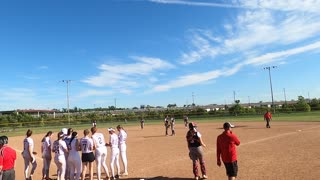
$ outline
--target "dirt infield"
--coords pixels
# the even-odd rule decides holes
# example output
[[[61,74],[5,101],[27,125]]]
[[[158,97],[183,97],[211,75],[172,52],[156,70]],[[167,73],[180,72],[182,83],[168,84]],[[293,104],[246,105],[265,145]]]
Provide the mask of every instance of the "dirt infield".
[[[237,126],[232,131],[237,135],[241,142],[238,148],[238,162],[239,168],[238,179],[249,180],[276,180],[303,179],[314,180],[319,179],[320,173],[320,122],[272,122],[270,129],[266,129],[264,122],[233,122]],[[120,179],[171,179],[184,180],[193,179],[192,167],[192,163],[188,156],[187,144],[185,138],[187,130],[180,121],[176,126],[176,136],[165,136],[165,129],[163,125],[151,125],[145,124],[145,128],[141,130],[139,125],[125,128],[128,134],[127,149],[129,172],[129,176]],[[198,123],[198,129],[203,136],[203,140],[207,146],[205,150],[205,157],[208,179],[227,179],[224,167],[219,168],[216,164],[216,138],[223,130],[221,129],[222,123]],[[9,137],[9,145],[13,147],[17,150],[18,158],[16,164],[16,179],[20,180],[24,179],[23,171],[24,167],[23,159],[20,153],[23,147],[23,137]],[[33,179],[41,180],[42,162],[40,148],[42,135],[32,135],[35,143],[35,150],[38,152],[37,159],[38,166]],[[50,172],[52,178],[56,178],[56,166],[52,160]],[[109,137],[105,127],[98,127],[100,132],[103,132],[107,140]],[[83,129],[75,129],[81,137]],[[108,158],[107,163],[109,168],[109,161],[110,149],[108,149]]]

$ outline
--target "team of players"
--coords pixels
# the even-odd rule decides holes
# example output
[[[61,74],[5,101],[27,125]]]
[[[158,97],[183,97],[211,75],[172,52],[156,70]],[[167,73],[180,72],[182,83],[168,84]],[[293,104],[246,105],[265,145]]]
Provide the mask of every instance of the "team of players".
[[[42,140],[41,151],[43,160],[42,179],[50,180],[49,172],[53,151],[54,157],[54,161],[57,167],[57,179],[60,180],[68,179],[73,180],[85,179],[87,169],[89,169],[89,179],[93,180],[93,162],[96,161],[97,173],[97,179],[101,180],[101,166],[106,174],[106,179],[115,179],[119,178],[119,175],[123,176],[127,176],[128,172],[126,152],[126,144],[127,134],[122,126],[118,125],[117,128],[118,132],[118,136],[114,128],[107,128],[110,135],[109,142],[106,142],[103,134],[99,132],[96,126],[91,128],[91,138],[90,136],[90,132],[87,128],[83,132],[83,137],[78,140],[78,133],[71,128],[68,129],[64,128],[57,134],[57,139],[52,143],[53,132],[49,131]],[[24,172],[26,180],[30,180],[33,179],[33,175],[37,165],[34,149],[34,143],[31,137],[33,131],[27,130],[26,137],[23,142],[24,144],[24,149],[22,153],[25,164]],[[111,150],[110,162],[111,176],[110,176],[108,168],[106,164],[107,152],[107,146],[110,146]],[[120,154],[123,164],[124,170],[122,174],[120,174],[120,167],[119,159]],[[117,171],[114,170],[114,164],[116,165]],[[79,151],[81,151],[81,158],[79,152]],[[31,166],[31,171],[29,170]]]

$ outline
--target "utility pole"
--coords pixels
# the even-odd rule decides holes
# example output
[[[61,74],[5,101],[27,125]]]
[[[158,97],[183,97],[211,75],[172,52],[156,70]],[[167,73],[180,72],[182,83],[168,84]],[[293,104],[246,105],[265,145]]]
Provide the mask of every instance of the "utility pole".
[[[272,83],[271,74],[271,70],[272,68],[276,68],[278,66],[269,66],[264,68],[264,69],[268,70],[269,74],[270,87],[271,91],[272,104],[273,110],[274,115],[275,113],[275,108],[273,94]]]
[[[284,93],[285,105],[287,103],[286,98],[286,92],[284,87],[283,89]]]
[[[250,96],[248,96],[248,104],[250,107]]]
[[[192,96],[193,106],[195,106],[194,101],[194,92],[192,92]]]
[[[115,111],[116,109],[117,103],[117,99],[115,97],[114,101],[115,105]]]
[[[236,99],[236,97],[235,99],[236,93],[237,92],[233,91],[234,100],[234,104]]]
[[[68,120],[69,126],[70,124],[70,113],[69,109],[70,105],[69,96],[69,83],[72,81],[70,80],[64,80],[60,81],[63,82],[67,84],[67,108]]]

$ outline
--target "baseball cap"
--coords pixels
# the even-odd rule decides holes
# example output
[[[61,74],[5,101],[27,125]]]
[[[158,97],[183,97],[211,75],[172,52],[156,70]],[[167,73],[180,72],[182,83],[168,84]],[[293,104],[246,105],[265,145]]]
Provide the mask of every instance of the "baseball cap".
[[[116,131],[111,127],[109,128],[108,129],[109,132],[114,131]]]

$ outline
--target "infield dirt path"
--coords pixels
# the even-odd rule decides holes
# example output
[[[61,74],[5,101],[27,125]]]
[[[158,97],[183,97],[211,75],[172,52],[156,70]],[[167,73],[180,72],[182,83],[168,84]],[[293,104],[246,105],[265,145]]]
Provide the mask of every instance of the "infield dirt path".
[[[233,130],[242,143],[237,147],[238,153],[238,162],[239,168],[238,179],[249,180],[302,180],[306,179],[311,180],[318,180],[320,176],[320,122],[272,122],[270,129],[266,129],[264,122],[232,122],[237,126]],[[147,121],[145,127],[142,131],[139,126],[124,127],[128,134],[127,149],[127,153],[129,164],[129,176],[120,179],[164,179],[189,180],[193,179],[192,167],[192,163],[188,156],[187,144],[185,138],[187,130],[180,121],[176,125],[176,136],[164,136],[165,130],[163,125],[149,125]],[[223,131],[221,127],[223,123],[220,122],[204,123],[199,122],[198,129],[202,135],[207,148],[204,148],[207,173],[208,179],[227,179],[224,167],[219,168],[216,164],[216,137]],[[16,162],[16,180],[23,180],[24,162],[20,153],[23,147],[23,141],[24,137],[9,137],[9,145],[15,148],[17,151],[18,158]],[[38,152],[37,159],[38,166],[33,179],[41,180],[42,161],[40,151],[41,140],[43,135],[34,133],[33,137],[35,144],[35,150]],[[56,166],[52,160],[50,172],[52,178],[56,178]],[[106,139],[110,139],[105,127],[98,127],[100,132],[104,133]],[[83,129],[75,129],[79,134],[79,138],[82,137]],[[108,149],[108,156],[107,163],[109,168],[110,149]]]

